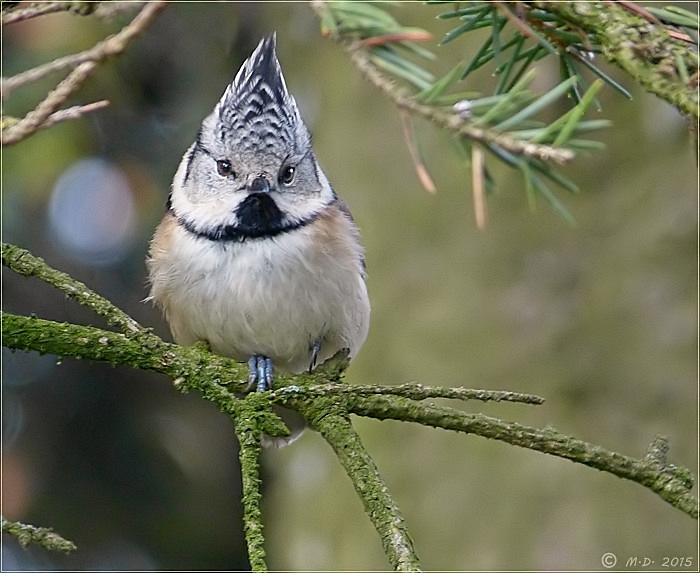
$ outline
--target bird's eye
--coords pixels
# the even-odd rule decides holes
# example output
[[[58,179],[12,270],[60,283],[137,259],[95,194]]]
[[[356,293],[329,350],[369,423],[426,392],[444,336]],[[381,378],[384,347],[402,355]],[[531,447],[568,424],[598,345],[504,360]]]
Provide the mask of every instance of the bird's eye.
[[[293,182],[295,175],[295,167],[290,165],[283,167],[280,173],[279,180],[281,184],[288,186]]]
[[[217,171],[219,175],[224,177],[229,176],[235,176],[235,172],[234,172],[230,161],[223,159],[221,160],[217,160]]]

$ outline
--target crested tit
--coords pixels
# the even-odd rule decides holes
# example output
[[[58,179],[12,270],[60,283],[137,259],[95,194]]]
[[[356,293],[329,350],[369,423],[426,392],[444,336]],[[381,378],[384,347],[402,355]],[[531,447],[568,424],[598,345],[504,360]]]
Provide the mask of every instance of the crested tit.
[[[347,207],[335,193],[313,153],[310,135],[293,97],[288,93],[276,53],[275,35],[264,38],[242,66],[211,114],[204,119],[193,143],[186,152],[175,175],[166,212],[153,237],[147,262],[151,287],[149,298],[163,311],[176,343],[187,345],[206,339],[213,352],[249,363],[250,386],[261,392],[273,388],[273,367],[292,374],[311,369],[345,347],[352,357],[358,352],[368,333],[370,308],[365,282],[364,255],[357,228]],[[300,432],[298,418],[291,421],[292,438],[277,440],[277,445],[293,440]]]

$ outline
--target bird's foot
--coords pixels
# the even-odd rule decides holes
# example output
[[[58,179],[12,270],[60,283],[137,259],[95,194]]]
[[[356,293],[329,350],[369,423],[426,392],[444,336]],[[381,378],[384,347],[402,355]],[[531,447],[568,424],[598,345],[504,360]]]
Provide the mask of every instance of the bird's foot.
[[[249,383],[246,391],[249,392],[255,388],[255,391],[260,392],[272,389],[273,377],[273,364],[270,358],[260,355],[254,355],[249,358],[248,363],[250,372],[249,377]]]
[[[308,372],[310,373],[315,367],[317,363],[318,355],[321,348],[321,344],[320,340],[316,340],[311,347],[311,358]]]

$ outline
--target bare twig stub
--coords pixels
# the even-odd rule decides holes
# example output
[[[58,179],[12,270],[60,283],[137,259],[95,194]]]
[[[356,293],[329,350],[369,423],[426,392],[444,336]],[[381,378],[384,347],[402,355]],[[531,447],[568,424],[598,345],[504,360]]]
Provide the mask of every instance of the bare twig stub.
[[[475,216],[477,226],[481,231],[486,227],[487,215],[485,198],[484,167],[484,153],[482,147],[475,143],[472,147],[472,179],[473,197]]]
[[[110,103],[106,100],[100,100],[102,101],[94,102],[89,104],[73,106],[53,113],[43,123],[42,128],[46,128],[61,122],[80,118],[84,115],[107,107]]]

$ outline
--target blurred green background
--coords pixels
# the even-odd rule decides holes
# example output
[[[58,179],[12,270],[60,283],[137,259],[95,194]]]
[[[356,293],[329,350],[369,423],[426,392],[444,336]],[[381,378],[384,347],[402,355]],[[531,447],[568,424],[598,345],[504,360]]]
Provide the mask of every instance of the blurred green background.
[[[595,134],[608,150],[582,156],[564,171],[584,189],[580,196],[561,196],[579,223],[572,229],[544,203],[530,214],[518,174],[489,162],[500,190],[488,199],[489,227],[479,232],[474,222],[469,174],[450,150],[448,137],[421,121],[416,125],[421,149],[439,190],[433,197],[420,188],[403,141],[398,112],[358,75],[338,46],[320,36],[317,22],[306,4],[184,3],[172,5],[121,58],[107,62],[70,104],[109,98],[111,106],[82,120],[58,125],[2,152],[2,235],[82,281],[170,340],[163,318],[142,300],[147,294],[144,261],[149,239],[162,213],[172,175],[197,130],[262,34],[277,30],[281,67],[314,136],[315,151],[331,183],[350,206],[363,234],[373,312],[369,338],[348,372],[349,382],[455,385],[536,393],[548,399],[544,406],[467,404],[465,409],[541,427],[549,426],[627,455],[642,456],[656,432],[670,436],[672,462],[698,470],[697,294],[698,290],[698,171],[685,123],[672,107],[639,90],[617,70],[607,69],[635,94],[632,103],[604,87],[600,117],[613,118],[615,127]],[[175,393],[165,377],[129,369],[3,350],[3,509],[4,517],[52,527],[77,543],[79,550],[69,557],[21,548],[3,536],[3,569],[238,569],[248,567],[242,535],[237,450],[231,422],[198,396]],[[356,426],[404,513],[425,570],[599,569],[603,553],[616,553],[620,569],[629,557],[691,557],[697,568],[698,524],[638,485],[566,461],[479,438],[398,423],[356,420]],[[272,569],[336,570],[387,569],[378,538],[332,452],[317,434],[309,432],[291,447],[264,452],[264,515]],[[89,46],[127,22],[56,14],[3,29],[3,77]],[[42,283],[2,272],[3,309],[63,321],[102,325],[100,320]],[[416,4],[391,8],[400,21],[429,29],[438,41],[450,25],[434,18],[440,10]],[[467,38],[434,50],[442,57],[434,69],[443,73],[475,51],[482,37]],[[55,79],[16,92],[4,105],[6,114],[25,114],[55,83]],[[537,85],[544,90],[558,81],[556,62],[540,63]],[[493,81],[488,70],[469,79],[464,89],[487,91]]]

